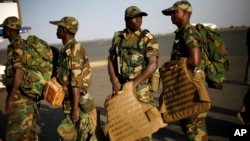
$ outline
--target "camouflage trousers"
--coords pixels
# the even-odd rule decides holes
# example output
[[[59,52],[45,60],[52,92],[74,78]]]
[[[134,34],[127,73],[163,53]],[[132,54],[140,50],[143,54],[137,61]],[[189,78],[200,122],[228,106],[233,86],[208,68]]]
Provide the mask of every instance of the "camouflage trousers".
[[[136,89],[137,93],[136,91],[136,95],[138,99],[138,100],[144,103],[150,104],[150,105],[154,106],[154,102],[153,93],[149,91],[149,85],[147,84],[143,85],[145,84],[143,84],[139,85]],[[152,135],[147,136],[149,137],[145,137],[137,141],[153,141]]]
[[[136,87],[136,95],[139,101],[144,102],[142,103],[147,103],[153,105],[154,105],[154,98],[153,94],[149,89],[149,84],[147,83],[143,83],[139,85]]]
[[[181,127],[183,131],[187,136],[189,141],[208,141],[208,137],[206,127],[206,119],[207,113],[199,113],[201,114],[191,116],[191,117],[181,120],[180,123]]]
[[[8,118],[9,118],[7,130],[6,141],[38,141],[38,137],[36,131],[36,124],[35,101],[32,100],[24,96],[20,95],[20,93],[18,92],[14,99],[13,103],[12,112],[10,113]]]
[[[96,135],[92,131],[89,120],[89,114],[87,113],[85,113],[79,109],[80,113],[80,118],[78,122],[77,123],[73,123],[70,117],[71,106],[70,101],[71,100],[64,100],[63,104],[63,108],[65,115],[65,117],[59,125],[57,129],[58,135],[59,133],[60,139],[62,141],[97,141],[97,139]]]

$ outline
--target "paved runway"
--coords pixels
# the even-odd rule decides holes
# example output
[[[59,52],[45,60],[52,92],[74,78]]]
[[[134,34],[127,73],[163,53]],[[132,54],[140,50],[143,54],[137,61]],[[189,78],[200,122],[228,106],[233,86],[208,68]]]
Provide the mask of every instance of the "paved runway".
[[[236,117],[236,114],[240,107],[244,96],[248,88],[247,86],[242,84],[244,79],[245,68],[247,59],[246,48],[246,29],[241,30],[223,32],[222,34],[225,40],[229,53],[229,58],[230,68],[227,74],[227,80],[224,84],[224,89],[222,90],[209,89],[209,93],[212,101],[212,107],[208,114],[207,121],[207,127],[210,141],[229,141],[229,136],[231,136],[229,130],[232,126],[241,124]],[[47,101],[42,101],[40,112],[40,117],[37,122],[40,141],[59,141],[56,131],[57,126],[63,117],[62,109],[59,107],[52,107],[45,102]],[[104,107],[105,98],[111,93],[111,86],[107,72],[107,67],[104,65],[99,66],[94,63],[96,67],[93,67],[93,77],[90,92],[94,94],[96,107],[101,113],[101,124],[104,125],[106,118]],[[172,122],[166,127],[153,134],[154,141],[186,141],[185,137],[180,128],[177,122]],[[100,41],[97,46],[95,43],[86,43],[85,47],[88,52],[91,61],[106,60],[107,49],[110,45],[110,41]],[[173,37],[172,35],[170,36],[162,36],[158,38],[160,46],[160,58],[159,63],[160,65],[169,59],[169,51],[172,45]],[[5,90],[0,90],[0,139],[3,138],[7,121],[7,117],[4,113],[4,102],[6,95]],[[156,106],[158,104],[158,98],[162,90],[161,86],[159,91],[155,93]],[[104,47],[99,51],[101,47]]]

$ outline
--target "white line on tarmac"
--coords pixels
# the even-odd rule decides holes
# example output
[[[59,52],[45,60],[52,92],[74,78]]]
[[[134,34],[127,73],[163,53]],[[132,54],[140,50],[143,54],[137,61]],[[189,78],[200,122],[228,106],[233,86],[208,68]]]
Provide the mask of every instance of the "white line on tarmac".
[[[107,60],[102,60],[100,61],[94,61],[90,62],[90,64],[91,68],[95,68],[100,67],[107,65]],[[0,66],[0,75],[3,75],[4,74],[5,66],[1,65]],[[5,87],[2,83],[1,81],[0,83],[0,88],[5,88]]]
[[[91,68],[95,68],[100,67],[107,65],[108,61],[107,63],[107,60],[102,60],[100,61],[94,61],[90,62],[90,64]]]
[[[93,68],[99,67],[107,65],[107,60],[103,60],[99,61],[94,61],[90,62],[90,66]],[[0,75],[3,74],[4,74],[5,66],[1,65],[0,66]]]

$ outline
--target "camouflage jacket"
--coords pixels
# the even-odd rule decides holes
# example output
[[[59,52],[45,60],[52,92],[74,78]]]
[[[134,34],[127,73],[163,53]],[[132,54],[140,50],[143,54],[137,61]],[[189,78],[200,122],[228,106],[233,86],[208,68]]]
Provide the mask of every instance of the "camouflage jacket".
[[[202,50],[201,36],[199,32],[197,31],[195,27],[189,24],[188,23],[185,27],[178,29],[175,32],[175,39],[172,50],[171,56],[171,60],[178,60],[182,57],[184,57],[188,58],[190,54],[188,52],[188,48],[199,48]],[[199,68],[204,70],[204,61],[201,56],[201,63],[199,66]],[[202,51],[200,52],[202,53]],[[202,54],[200,55],[202,56]]]
[[[127,33],[125,28],[125,30],[116,32],[114,34],[112,42],[112,45],[109,51],[110,58],[111,56],[115,56],[115,59],[117,63],[117,67],[115,68],[117,72],[118,78],[121,77],[121,79],[126,80],[132,80],[142,73],[147,64],[147,58],[151,56],[157,56],[159,55],[158,50],[158,44],[156,39],[155,36],[148,32],[140,38],[142,31],[142,29],[141,29],[137,31],[132,34]]]
[[[18,68],[23,69],[21,70],[26,71],[25,65],[26,67],[26,62],[25,53],[26,43],[24,39],[21,39],[21,36],[19,35],[8,45],[7,50],[7,60],[4,65],[6,66],[5,70],[5,74],[3,77],[3,82],[7,88],[8,89],[10,89],[11,88],[13,79],[14,79],[15,69]]]
[[[60,51],[57,73],[57,79],[63,86],[68,88],[68,90],[73,87],[78,87],[82,90],[83,90],[87,91],[90,86],[91,76],[91,70],[88,57],[87,56],[86,52],[81,44],[74,39],[73,39],[66,43],[65,45]],[[67,91],[65,96],[69,96],[69,91]]]

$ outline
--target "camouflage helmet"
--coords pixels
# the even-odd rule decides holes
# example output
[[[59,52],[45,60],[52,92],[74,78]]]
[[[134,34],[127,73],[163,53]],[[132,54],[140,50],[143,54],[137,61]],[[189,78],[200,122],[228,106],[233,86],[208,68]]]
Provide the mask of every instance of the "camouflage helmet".
[[[147,16],[148,14],[147,13],[142,11],[136,6],[131,6],[127,8],[126,7],[125,14],[125,18],[132,18],[139,15],[143,16]]]
[[[177,2],[173,4],[173,6],[163,10],[162,11],[163,14],[169,16],[167,15],[171,15],[172,12],[179,9],[189,11],[187,12],[192,12],[192,6],[191,5],[188,1],[184,0],[180,0],[182,1],[177,1]]]
[[[20,30],[21,26],[21,22],[18,18],[14,16],[9,16],[11,17],[7,17],[0,26],[1,27],[5,27],[6,26],[12,29]]]
[[[61,26],[66,29],[72,33],[76,34],[75,33],[77,32],[79,24],[76,18],[72,17],[70,17],[66,16],[68,17],[64,17],[59,21],[50,21],[50,23],[56,25]]]

